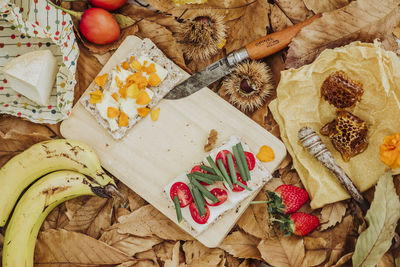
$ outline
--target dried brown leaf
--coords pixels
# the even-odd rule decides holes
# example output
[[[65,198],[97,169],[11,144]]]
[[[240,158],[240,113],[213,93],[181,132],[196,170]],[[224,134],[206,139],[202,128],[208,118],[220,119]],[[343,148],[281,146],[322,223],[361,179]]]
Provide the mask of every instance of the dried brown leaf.
[[[394,29],[393,33],[399,40],[400,38],[400,25],[399,25]]]
[[[293,23],[297,23],[303,21],[307,18],[313,15],[313,13],[307,9],[303,1],[301,0],[276,0],[277,5],[279,6],[286,15]]]
[[[327,243],[328,245],[328,241],[324,238],[320,237],[315,237],[307,236],[303,238],[304,245],[307,251],[308,250],[317,250],[321,249],[328,248]]]
[[[289,47],[286,63],[286,68],[297,68],[313,61],[324,49],[338,47],[349,43],[356,40],[366,41],[370,41],[376,38],[385,39],[393,38],[392,32],[394,28],[400,21],[400,11],[398,7],[399,0],[378,1],[372,0],[360,0],[352,2],[343,8],[323,14],[323,16],[301,30],[299,34],[293,39]]]
[[[353,256],[353,252],[350,252],[344,255],[338,260],[336,264],[331,267],[338,267],[345,266],[344,264],[348,262],[352,257]]]
[[[243,214],[240,218],[237,223],[239,227],[247,233],[261,239],[266,238],[269,236],[263,230],[263,226],[262,228],[259,221],[258,223],[256,216],[256,212],[253,210],[257,208],[255,205],[250,205]],[[266,205],[264,208],[266,209]]]
[[[63,264],[90,265],[119,264],[131,260],[132,258],[124,253],[100,241],[83,234],[75,232],[71,232],[63,229],[56,230],[52,229],[39,234],[35,249],[35,264]]]
[[[303,262],[302,261],[302,266],[307,267],[315,266],[319,265],[325,261],[327,257],[328,251],[326,250],[306,250],[305,256]]]
[[[143,237],[150,236],[157,236],[163,239],[174,240],[192,240],[193,238],[178,227],[175,223],[170,220],[151,205],[147,205],[140,208],[128,215],[120,217],[120,223],[115,224],[110,227],[109,230],[114,229],[118,229],[118,232],[122,234],[130,234]]]
[[[262,240],[258,246],[258,248],[260,251],[263,259],[270,264],[274,266],[278,266],[282,267],[291,266],[295,267],[300,266],[305,256],[305,251],[303,241],[303,239],[296,237],[293,236],[289,237],[280,237],[275,240]]]
[[[347,0],[303,0],[305,5],[308,9],[313,11],[315,13],[320,13],[332,11],[343,7],[347,5],[351,1]]]
[[[386,252],[388,253],[385,253],[381,260],[380,260],[376,266],[377,267],[396,267],[395,260],[392,253],[390,252]]]
[[[274,4],[271,8],[270,21],[271,19],[271,27],[273,31],[274,32],[282,30],[288,27],[294,25],[278,5]]]
[[[226,258],[226,265],[224,266],[229,267],[236,267],[240,265],[240,260],[238,258],[231,256],[233,255],[227,254],[225,258]]]
[[[112,205],[112,199],[103,199],[95,196],[90,198],[86,203],[78,208],[69,219],[70,219],[69,223],[64,227],[67,230],[83,232],[94,238],[98,238],[102,230],[107,228],[111,225]]]
[[[115,216],[117,221],[119,217],[124,216],[125,216],[131,213],[130,210],[129,210],[126,208],[116,208],[115,211]]]
[[[244,46],[250,42],[266,35],[267,34],[267,30],[270,26],[268,16],[270,11],[270,7],[267,1],[261,0],[256,0],[249,3],[246,7],[243,15],[237,19],[229,21],[225,24],[228,26],[227,35],[228,35],[227,42],[225,48],[228,53],[232,51],[240,48]]]
[[[0,165],[0,167],[13,156],[23,151],[31,146],[36,143],[56,137],[56,135],[44,125],[37,124],[18,118],[10,116],[0,116],[0,157],[4,157],[3,164]]]
[[[165,241],[157,245],[155,245],[153,249],[157,257],[160,261],[164,262],[167,260],[172,258],[172,254],[175,243],[170,241]]]
[[[303,188],[303,185],[298,174],[296,170],[291,170],[287,172],[282,174],[281,178],[284,184],[288,184]]]
[[[129,234],[120,234],[117,229],[112,229],[103,233],[99,240],[104,242],[109,245],[123,252],[128,255],[133,256],[137,253],[140,252],[146,251],[152,248],[153,246],[162,242],[162,239],[153,236],[145,237],[133,236]]]
[[[322,208],[321,212],[320,225],[321,223],[320,230],[322,231],[336,225],[336,224],[341,222],[346,213],[347,205],[342,201],[340,202],[333,203],[327,205]]]
[[[261,261],[261,256],[257,246],[261,240],[257,238],[240,231],[235,231],[226,237],[222,242],[219,247],[226,251],[230,254],[236,257],[241,258],[247,258],[260,259]]]
[[[327,267],[334,265],[335,263],[339,261],[340,258],[343,253],[344,249],[344,243],[340,243],[334,246],[336,247],[333,248],[328,261],[324,266]]]
[[[179,261],[180,245],[180,241],[177,241],[172,250],[172,255],[171,259],[167,259],[165,262],[164,267],[175,267],[179,265]]]
[[[198,241],[187,241],[181,246],[185,254],[185,261],[188,267],[192,267],[211,266],[218,266],[224,258],[224,251],[220,249],[216,248],[212,249],[204,246]]]

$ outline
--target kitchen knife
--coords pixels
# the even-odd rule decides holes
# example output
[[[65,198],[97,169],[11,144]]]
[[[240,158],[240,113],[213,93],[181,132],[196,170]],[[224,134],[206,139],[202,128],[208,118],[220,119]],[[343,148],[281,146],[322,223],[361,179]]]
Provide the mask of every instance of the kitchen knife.
[[[255,60],[260,59],[275,53],[287,47],[292,40],[302,28],[321,16],[321,14],[317,14],[312,17],[304,21],[278,32],[273,33],[263,37],[250,43],[244,47],[232,52],[225,57],[213,63],[202,70],[194,74],[173,88],[164,98],[167,99],[179,99],[190,95],[216,81],[232,72],[236,64],[246,59],[250,59]]]

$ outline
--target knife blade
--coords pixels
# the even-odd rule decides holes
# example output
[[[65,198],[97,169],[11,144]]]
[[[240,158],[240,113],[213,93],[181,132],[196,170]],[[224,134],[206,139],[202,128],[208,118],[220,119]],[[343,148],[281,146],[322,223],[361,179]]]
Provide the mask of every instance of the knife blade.
[[[304,21],[280,31],[265,36],[250,43],[244,47],[232,52],[225,57],[213,63],[202,70],[194,74],[173,88],[164,98],[172,100],[186,97],[211,84],[212,83],[229,74],[234,70],[234,66],[246,59],[257,60],[273,54],[287,47],[291,41],[303,27],[309,24],[323,15],[317,14],[312,17]]]

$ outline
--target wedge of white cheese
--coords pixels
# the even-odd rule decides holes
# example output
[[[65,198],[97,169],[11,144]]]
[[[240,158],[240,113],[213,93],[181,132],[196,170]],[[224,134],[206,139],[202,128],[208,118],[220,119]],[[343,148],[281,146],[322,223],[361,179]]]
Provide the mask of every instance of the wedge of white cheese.
[[[56,58],[55,58],[50,50],[40,50],[27,53],[15,58],[8,63],[2,70],[12,89],[13,89],[24,96],[41,105],[48,105],[48,103],[52,89],[58,69]]]
[[[236,208],[239,207],[240,203],[246,199],[251,195],[255,193],[255,191],[264,185],[264,183],[271,179],[272,177],[271,173],[263,167],[260,161],[256,158],[255,168],[250,172],[251,180],[247,182],[247,186],[253,191],[245,190],[238,192],[233,192],[226,189],[221,182],[217,182],[212,185],[206,186],[207,190],[211,190],[218,187],[224,189],[228,192],[228,197],[226,201],[219,206],[208,206],[210,212],[210,216],[206,224],[197,224],[192,218],[188,207],[182,208],[182,213],[183,223],[187,225],[193,231],[195,235],[199,235],[207,229],[213,224],[222,216],[227,212]],[[236,136],[231,136],[229,140],[219,147],[212,150],[209,155],[214,159],[220,151],[225,150],[232,152],[232,147],[238,143],[241,142],[245,151],[251,152],[248,145],[244,143],[241,139]],[[175,209],[173,203],[170,197],[170,189],[175,182],[183,182],[187,184],[190,183],[185,173],[190,173],[190,169],[189,171],[180,175],[170,183],[164,187],[164,191],[171,204],[171,209]],[[208,162],[205,158],[202,163],[209,166]]]

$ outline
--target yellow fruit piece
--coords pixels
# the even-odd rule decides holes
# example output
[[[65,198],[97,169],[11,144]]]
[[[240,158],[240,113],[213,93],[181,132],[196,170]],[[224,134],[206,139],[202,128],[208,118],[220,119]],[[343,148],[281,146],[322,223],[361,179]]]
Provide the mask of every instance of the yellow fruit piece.
[[[121,87],[118,92],[119,92],[119,93],[122,98],[126,98],[127,96],[127,91],[126,87]]]
[[[137,71],[141,71],[142,67],[142,66],[138,60],[134,60],[136,61],[133,61],[131,65],[132,65],[133,68]]]
[[[159,77],[156,73],[151,73],[149,77],[149,81],[148,81],[150,86],[156,86],[160,84],[161,83],[161,79]]]
[[[105,84],[108,78],[108,74],[107,73],[100,76],[97,76],[94,81],[95,81],[95,82],[98,86],[103,87]]]
[[[217,45],[219,49],[222,49],[226,44],[226,40],[224,37],[224,39],[220,41]]]
[[[156,72],[156,68],[154,63],[151,63],[148,67],[144,67],[143,70],[145,72],[148,74],[154,73]]]
[[[160,113],[160,108],[156,108],[158,109],[153,109],[151,112],[151,118],[153,121],[157,121],[158,118]]]
[[[130,57],[130,62],[133,63],[135,57],[133,56]]]
[[[137,109],[138,113],[141,117],[146,117],[150,111],[150,109],[145,107],[143,108],[139,108]]]
[[[112,107],[108,107],[107,112],[107,117],[112,119],[113,118],[114,118],[118,117],[120,113],[119,109],[114,108]]]
[[[139,89],[137,84],[135,83],[133,84],[132,84],[126,89],[126,93],[127,97],[134,98],[136,99],[139,95]]]
[[[130,67],[129,63],[125,61],[124,61],[121,66],[122,66],[123,69],[128,70]]]
[[[260,148],[259,153],[255,156],[262,162],[269,162],[275,159],[275,155],[273,149],[268,146],[264,145]]]
[[[128,125],[129,119],[127,115],[128,114],[126,114],[123,112],[121,112],[118,123],[119,128],[120,127],[127,127]]]
[[[117,93],[114,93],[111,95],[116,102],[119,102],[118,98],[119,100],[119,98]]]
[[[150,103],[151,101],[151,99],[148,94],[145,90],[141,90],[139,94],[136,99],[136,104],[141,105],[146,105]]]
[[[121,72],[121,70],[119,66],[117,64],[116,69],[119,71],[117,72]]]
[[[382,162],[393,169],[395,169],[400,168],[400,133],[397,133],[389,136],[387,136],[383,139],[383,143],[380,147],[380,158]]]
[[[127,80],[128,83],[135,83],[139,86],[138,87],[140,90],[145,89],[146,85],[147,87],[148,82],[146,78],[147,77],[144,77],[142,72],[136,72],[128,77]]]
[[[104,95],[103,94],[98,88],[96,91],[90,93],[90,98],[89,102],[92,104],[96,104],[101,102]]]

